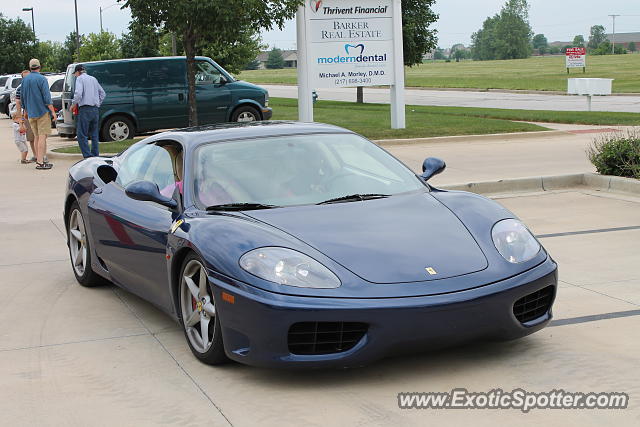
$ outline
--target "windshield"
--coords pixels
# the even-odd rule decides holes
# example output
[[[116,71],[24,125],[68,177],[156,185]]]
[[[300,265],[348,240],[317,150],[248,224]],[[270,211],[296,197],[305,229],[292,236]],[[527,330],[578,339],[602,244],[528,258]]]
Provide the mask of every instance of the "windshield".
[[[208,144],[201,147],[195,152],[195,196],[201,207],[233,203],[255,203],[267,205],[284,206],[321,203],[332,199],[355,194],[368,195],[372,194],[389,195],[427,189],[422,181],[397,160],[371,142],[354,134],[314,134],[276,137]]]
[[[15,89],[16,88],[21,84],[22,78],[20,77],[18,78],[14,78],[11,83],[11,87]]]

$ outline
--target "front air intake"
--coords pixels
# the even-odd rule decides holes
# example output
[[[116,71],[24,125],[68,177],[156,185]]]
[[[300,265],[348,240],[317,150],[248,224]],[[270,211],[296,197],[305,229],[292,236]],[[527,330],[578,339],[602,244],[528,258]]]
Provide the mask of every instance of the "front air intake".
[[[303,355],[315,355],[337,353],[349,350],[355,346],[363,337],[367,333],[368,325],[364,323],[352,322],[300,322],[292,325],[289,330],[288,335],[288,344],[289,350],[292,354]]]
[[[544,288],[523,297],[516,301],[513,307],[513,312],[516,318],[523,324],[536,319],[546,314],[550,309],[554,294],[555,286],[548,286]]]

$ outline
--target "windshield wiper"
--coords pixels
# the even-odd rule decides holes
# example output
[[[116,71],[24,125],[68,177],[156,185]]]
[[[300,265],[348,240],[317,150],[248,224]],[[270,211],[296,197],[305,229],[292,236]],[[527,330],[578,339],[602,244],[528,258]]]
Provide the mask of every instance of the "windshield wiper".
[[[234,211],[249,210],[270,209],[280,207],[275,205],[262,204],[258,203],[230,203],[228,204],[213,205],[206,208],[206,211]]]
[[[386,194],[377,194],[373,193],[371,194],[354,194],[340,197],[331,199],[318,203],[318,205],[325,204],[340,203],[356,201],[361,201],[374,199],[385,198],[390,196]]]

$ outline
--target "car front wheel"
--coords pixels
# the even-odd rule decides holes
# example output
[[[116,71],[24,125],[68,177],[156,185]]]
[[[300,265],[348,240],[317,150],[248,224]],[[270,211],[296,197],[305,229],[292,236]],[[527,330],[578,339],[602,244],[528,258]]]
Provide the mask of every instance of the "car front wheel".
[[[221,331],[221,327],[216,304],[211,287],[208,281],[206,270],[203,264],[195,254],[190,254],[184,261],[180,277],[179,297],[181,321],[188,344],[193,354],[202,362],[213,365],[223,363],[228,360],[225,354]]]
[[[233,113],[231,122],[249,122],[262,120],[261,119],[260,113],[254,108],[250,106],[244,106],[237,108]]]

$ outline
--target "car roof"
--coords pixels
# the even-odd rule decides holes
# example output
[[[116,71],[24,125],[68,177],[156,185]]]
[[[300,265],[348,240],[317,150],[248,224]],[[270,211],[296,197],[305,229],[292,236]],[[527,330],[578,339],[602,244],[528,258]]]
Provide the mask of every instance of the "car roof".
[[[354,133],[346,129],[334,125],[319,123],[310,123],[291,121],[256,121],[240,123],[223,123],[177,129],[161,133],[144,140],[148,142],[165,139],[176,139],[188,145],[198,145],[204,143],[242,139],[305,134],[332,133]]]
[[[76,62],[69,64],[68,68],[72,66],[74,67],[79,64],[85,65],[100,64],[124,63],[129,62],[136,62],[157,61],[176,60],[180,59],[182,60],[186,60],[186,56],[162,56],[158,57],[131,58],[92,61],[80,62]],[[203,56],[195,56],[195,60],[205,60],[210,58]]]

